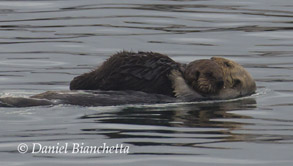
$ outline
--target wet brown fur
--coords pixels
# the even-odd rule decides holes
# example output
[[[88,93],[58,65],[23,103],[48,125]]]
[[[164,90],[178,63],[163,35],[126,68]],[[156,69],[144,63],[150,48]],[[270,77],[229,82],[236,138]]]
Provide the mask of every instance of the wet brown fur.
[[[162,54],[151,52],[140,52],[136,53],[123,51],[113,55],[98,68],[88,73],[83,74],[74,78],[70,84],[70,90],[130,90],[141,91],[149,93],[161,94],[171,96],[196,96],[192,98],[228,99],[251,94],[255,92],[255,82],[247,71],[240,65],[233,61],[224,58],[216,57],[209,59],[196,60],[186,65],[179,64],[167,56]],[[193,93],[187,94],[188,91],[194,91]],[[176,73],[172,75],[171,77],[169,73]]]
[[[250,74],[239,64],[231,60],[220,57],[212,57],[211,60],[218,64],[221,67],[224,74],[223,81],[224,79],[224,87],[220,92],[223,97],[221,98],[226,98],[223,96],[230,96],[227,98],[233,98],[243,96],[250,95],[254,93],[256,89],[256,85],[254,80]]]
[[[184,72],[184,77],[187,82],[191,87],[202,95],[204,96],[212,94],[217,94],[219,90],[223,87],[223,73],[219,65],[214,62],[211,60],[205,59],[201,59],[203,60],[197,60],[192,62],[188,64]]]
[[[136,53],[123,51],[115,54],[106,61],[98,68],[88,73],[83,74],[74,78],[70,84],[70,90],[94,90],[98,89],[103,90],[130,90],[141,91],[149,93],[153,93],[162,94],[170,96],[174,96],[171,82],[168,77],[171,70],[180,70],[180,65],[167,56],[162,54],[151,52],[140,52]]]

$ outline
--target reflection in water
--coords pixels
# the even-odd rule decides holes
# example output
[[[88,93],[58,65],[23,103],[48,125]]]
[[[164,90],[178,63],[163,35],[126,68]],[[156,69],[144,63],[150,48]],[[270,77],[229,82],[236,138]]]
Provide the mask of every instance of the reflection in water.
[[[237,130],[241,129],[242,125],[248,125],[243,122],[237,122],[237,119],[250,119],[253,117],[229,113],[229,111],[238,110],[247,110],[256,108],[256,101],[252,98],[245,98],[243,99],[229,102],[207,103],[202,103],[178,105],[163,107],[127,107],[117,112],[103,113],[82,116],[80,119],[90,119],[99,124],[107,123],[105,124],[130,125],[141,125],[145,127],[134,129],[129,128],[93,129],[83,129],[81,130],[87,133],[98,134],[106,135],[109,139],[117,139],[122,138],[126,140],[130,138],[134,139],[137,138],[134,142],[126,141],[127,143],[139,146],[143,146],[156,145],[160,146],[164,145],[173,146],[189,146],[193,147],[200,146],[202,147],[207,146],[212,143],[223,142],[246,141],[245,139],[251,136],[243,134],[234,134],[232,130]],[[167,143],[165,139],[179,139],[185,138],[179,135],[186,135],[186,138],[192,138],[192,142],[182,143]],[[160,128],[156,129],[149,126],[157,126],[174,127],[172,128]],[[206,139],[203,141],[197,142],[197,139]],[[141,138],[151,138],[147,141]],[[225,121],[225,120],[234,119],[231,121]],[[156,140],[155,138],[161,139],[161,141]],[[153,143],[152,138],[155,139]],[[186,128],[190,128],[187,131]]]

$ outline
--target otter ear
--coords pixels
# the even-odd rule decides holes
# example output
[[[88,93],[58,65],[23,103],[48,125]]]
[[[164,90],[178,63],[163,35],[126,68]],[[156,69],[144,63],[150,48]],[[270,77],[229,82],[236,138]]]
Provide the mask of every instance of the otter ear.
[[[234,66],[232,64],[226,61],[225,63],[224,61],[224,65],[229,68],[232,68]]]
[[[220,57],[215,56],[210,58],[210,59],[214,61],[218,60],[219,59],[223,59]]]

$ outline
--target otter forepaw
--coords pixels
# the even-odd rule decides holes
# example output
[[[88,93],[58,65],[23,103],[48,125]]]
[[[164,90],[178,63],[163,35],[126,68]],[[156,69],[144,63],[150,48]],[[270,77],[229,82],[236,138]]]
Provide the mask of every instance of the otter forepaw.
[[[177,98],[182,99],[184,101],[192,100],[197,99],[201,99],[204,97],[202,96],[196,92],[191,88],[188,85],[185,81],[181,72],[177,70],[172,70],[170,73],[169,78],[171,81],[172,82],[172,86],[174,94]]]

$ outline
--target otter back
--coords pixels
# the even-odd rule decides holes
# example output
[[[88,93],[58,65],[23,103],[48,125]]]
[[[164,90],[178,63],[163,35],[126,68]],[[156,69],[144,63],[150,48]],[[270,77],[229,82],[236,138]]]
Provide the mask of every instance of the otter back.
[[[123,51],[116,54],[111,57],[95,70],[76,77],[71,81],[70,86],[70,90],[94,90],[98,89],[103,90],[130,90],[141,91],[149,93],[153,93],[162,94],[170,96],[174,96],[173,91],[172,84],[168,77],[170,71],[174,69],[180,71],[180,65],[167,56],[158,53],[148,52],[140,52],[136,53]]]

